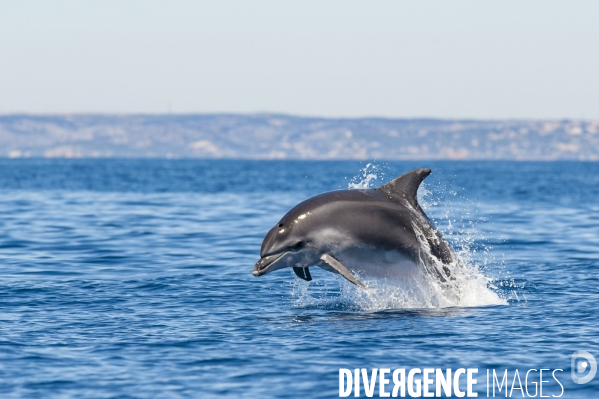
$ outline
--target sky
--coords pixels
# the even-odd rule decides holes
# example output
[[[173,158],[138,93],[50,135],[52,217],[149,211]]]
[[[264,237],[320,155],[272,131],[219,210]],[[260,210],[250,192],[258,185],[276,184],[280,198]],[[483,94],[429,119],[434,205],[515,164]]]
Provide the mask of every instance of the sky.
[[[570,0],[484,1],[277,0],[211,1],[94,0],[14,1],[0,0],[0,113],[276,113],[332,117],[422,117],[483,119],[524,118],[547,119],[599,119],[599,2]]]

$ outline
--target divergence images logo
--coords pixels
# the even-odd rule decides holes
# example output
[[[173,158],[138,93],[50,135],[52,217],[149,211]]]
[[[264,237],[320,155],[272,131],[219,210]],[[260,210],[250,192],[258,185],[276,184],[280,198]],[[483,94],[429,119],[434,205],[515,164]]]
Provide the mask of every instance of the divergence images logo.
[[[571,361],[571,375],[574,382],[578,384],[585,384],[592,380],[596,374],[597,368],[597,363],[595,359],[589,352],[585,351],[577,351],[572,354]],[[590,370],[587,375],[582,375],[589,367],[590,365]]]

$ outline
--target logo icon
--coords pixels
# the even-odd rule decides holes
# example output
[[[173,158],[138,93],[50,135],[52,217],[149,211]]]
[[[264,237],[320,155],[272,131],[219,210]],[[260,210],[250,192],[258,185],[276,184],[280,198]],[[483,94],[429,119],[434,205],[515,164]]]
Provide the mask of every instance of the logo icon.
[[[585,351],[576,351],[572,354],[571,361],[571,373],[572,379],[575,383],[580,384],[586,384],[594,378],[597,371],[597,363],[594,357],[589,352]],[[582,375],[589,367],[590,365],[590,369],[586,375]]]

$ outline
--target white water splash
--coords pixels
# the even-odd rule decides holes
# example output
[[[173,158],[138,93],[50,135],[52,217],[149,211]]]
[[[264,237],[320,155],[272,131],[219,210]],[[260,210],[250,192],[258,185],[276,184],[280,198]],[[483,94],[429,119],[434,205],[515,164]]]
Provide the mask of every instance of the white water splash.
[[[484,275],[482,270],[486,267],[491,258],[489,248],[477,249],[475,244],[482,239],[473,222],[467,219],[472,215],[462,202],[461,206],[445,203],[440,222],[440,231],[452,245],[459,259],[456,265],[450,266],[452,279],[443,283],[436,277],[426,272],[423,267],[420,274],[412,279],[394,280],[358,277],[369,288],[365,290],[355,286],[340,276],[333,275],[339,284],[340,294],[331,296],[331,291],[336,289],[336,285],[319,282],[325,286],[319,288],[320,295],[313,296],[308,289],[311,284],[294,278],[292,294],[295,299],[296,306],[334,307],[343,305],[363,311],[377,311],[403,309],[429,309],[455,307],[474,307],[494,305],[507,305],[507,301],[498,294],[491,283],[492,279]],[[360,174],[352,179],[348,185],[350,189],[363,189],[372,188],[373,181],[381,179],[383,175],[379,166],[369,163],[362,170]],[[439,206],[439,201],[434,199],[430,190],[423,184],[418,191],[418,201],[423,209],[429,209]],[[461,217],[452,219],[454,212],[462,212]],[[430,251],[427,245],[422,245],[424,249]]]
[[[313,283],[308,283],[294,278],[292,293],[296,307],[312,307],[335,308],[342,306],[346,308],[371,312],[405,309],[435,309],[457,307],[475,307],[495,305],[506,305],[507,301],[501,297],[489,287],[490,279],[486,277],[475,268],[465,267],[458,272],[452,270],[454,279],[450,284],[440,282],[432,276],[423,273],[416,278],[401,280],[380,279],[360,277],[361,281],[366,285],[367,289],[357,287],[338,275],[330,275],[337,281],[339,289],[339,295],[330,295],[337,290],[336,285],[319,280],[319,284],[325,284],[318,289],[319,293],[315,295],[309,288]]]
[[[384,167],[372,163],[368,163],[361,171],[359,175],[353,177],[348,184],[348,189],[366,189],[373,188],[375,182],[383,181],[385,174],[383,170]]]

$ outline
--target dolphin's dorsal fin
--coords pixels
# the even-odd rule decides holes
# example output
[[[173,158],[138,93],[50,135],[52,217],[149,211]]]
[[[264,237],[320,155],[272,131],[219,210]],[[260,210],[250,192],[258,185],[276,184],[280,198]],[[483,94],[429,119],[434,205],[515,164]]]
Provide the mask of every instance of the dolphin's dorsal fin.
[[[415,209],[421,209],[417,201],[417,190],[421,183],[431,172],[431,170],[427,168],[421,168],[406,173],[397,178],[392,181],[381,186],[377,189],[387,195],[392,199],[398,200],[401,202],[405,201]]]

